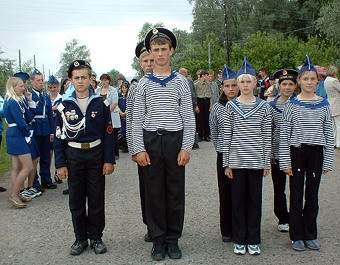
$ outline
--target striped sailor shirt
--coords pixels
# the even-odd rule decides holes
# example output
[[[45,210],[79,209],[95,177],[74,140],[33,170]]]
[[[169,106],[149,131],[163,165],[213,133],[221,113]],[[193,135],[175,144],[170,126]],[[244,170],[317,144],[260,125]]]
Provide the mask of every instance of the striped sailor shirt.
[[[281,170],[292,168],[290,154],[290,146],[298,147],[303,144],[310,145],[318,145],[324,147],[324,151],[323,170],[332,170],[333,166],[334,144],[333,133],[330,108],[327,100],[321,97],[316,100],[299,100],[296,96],[288,100],[284,107],[281,118],[280,129],[280,139],[279,150],[280,154],[279,159]]]
[[[134,101],[132,127],[132,135],[133,155],[146,150],[145,149],[143,138],[143,130],[155,132],[159,129],[175,132],[183,130],[182,150],[191,151],[194,142],[195,130],[195,120],[192,108],[192,102],[190,89],[187,80],[181,75],[174,70],[170,76],[165,77],[157,76],[152,73],[148,73],[138,84],[135,95]]]
[[[213,106],[212,110],[210,113],[209,122],[212,140],[216,151],[218,153],[222,153],[223,149],[222,144],[223,146],[223,127],[225,123],[224,118],[226,117],[225,113],[226,109],[225,105],[227,102],[226,100],[225,104],[219,103],[221,102],[216,102]]]
[[[271,147],[271,123],[272,121],[270,107],[265,101],[259,98],[256,98],[256,102],[246,103],[240,103],[237,98],[228,102],[226,106],[226,116],[224,120],[223,149],[223,167],[228,167],[238,169],[242,168],[249,169],[270,169]]]
[[[269,102],[270,108],[271,106],[272,122],[272,158],[279,160],[279,148],[280,130],[280,126],[279,128],[281,116],[286,101],[279,101],[279,96]]]

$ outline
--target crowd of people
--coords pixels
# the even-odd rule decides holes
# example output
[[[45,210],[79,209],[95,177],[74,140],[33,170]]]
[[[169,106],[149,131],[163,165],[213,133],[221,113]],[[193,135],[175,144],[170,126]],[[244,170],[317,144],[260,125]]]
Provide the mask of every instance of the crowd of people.
[[[300,69],[279,69],[270,78],[265,67],[256,72],[246,58],[237,73],[227,65],[215,75],[214,71],[201,70],[197,72],[197,79],[193,81],[190,72],[185,67],[176,71],[169,65],[177,46],[176,35],[164,28],[154,28],[148,32],[144,40],[137,45],[134,52],[145,75],[139,80],[135,79],[129,82],[122,76],[117,77],[117,86],[113,88],[110,75],[104,72],[97,81],[88,62],[80,59],[70,63],[67,79],[60,83],[55,76],[49,76],[46,92],[43,73],[36,69],[29,75],[23,72],[17,73],[7,81],[5,98],[0,97],[0,118],[5,118],[8,125],[6,133],[7,152],[12,158],[11,176],[12,184],[9,201],[14,208],[25,208],[28,202],[67,179],[69,189],[62,192],[69,195],[69,204],[76,241],[71,246],[70,255],[79,255],[90,245],[96,254],[106,253],[107,249],[102,239],[105,223],[105,175],[113,174],[120,151],[130,154],[138,172],[142,219],[146,227],[145,242],[152,242],[151,256],[154,261],[164,260],[166,253],[172,259],[180,259],[183,255],[178,243],[182,234],[185,210],[185,165],[189,163],[191,150],[198,148],[201,141],[213,142],[217,155],[217,180],[219,193],[221,238],[223,242],[234,242],[234,254],[242,255],[246,253],[257,255],[261,253],[261,215],[263,178],[271,174],[274,190],[274,212],[278,220],[278,231],[289,232],[293,250],[302,251],[307,247],[316,251],[321,247],[317,237],[318,194],[321,176],[332,170],[334,149],[340,149],[340,87],[336,66],[329,66],[321,90],[318,71],[308,56]],[[289,199],[286,194],[287,176],[289,180]],[[0,137],[4,127],[0,122]],[[50,165],[54,154],[55,165]],[[5,192],[6,188],[0,187],[0,191]]]

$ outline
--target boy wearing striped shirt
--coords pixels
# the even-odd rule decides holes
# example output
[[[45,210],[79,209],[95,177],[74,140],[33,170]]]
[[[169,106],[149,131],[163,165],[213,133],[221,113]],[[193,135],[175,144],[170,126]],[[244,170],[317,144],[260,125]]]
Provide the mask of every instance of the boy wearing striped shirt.
[[[253,255],[257,255],[261,253],[260,247],[261,239],[260,230],[261,224],[262,190],[263,176],[268,176],[270,169],[271,141],[271,115],[269,105],[263,100],[254,96],[253,91],[257,83],[256,73],[246,59],[239,71],[237,79],[241,95],[233,100],[228,102],[226,106],[223,145],[223,167],[225,167],[225,175],[231,179],[232,201],[232,234],[234,245],[234,254],[245,255],[247,246],[249,254]]]
[[[285,173],[280,169],[279,164],[279,147],[280,125],[281,115],[285,104],[289,98],[293,95],[297,85],[297,78],[298,72],[292,69],[281,69],[274,74],[274,78],[278,80],[280,92],[281,94],[268,103],[271,107],[272,115],[272,147],[271,170],[272,179],[273,183],[274,195],[274,212],[279,221],[278,226],[278,230],[281,232],[289,232],[289,214],[287,204],[287,197],[285,192],[286,188],[286,184],[287,178]]]
[[[155,28],[147,33],[144,42],[146,49],[153,55],[155,66],[153,72],[148,74],[139,82],[136,93],[133,111],[132,132],[133,155],[135,155],[136,161],[143,169],[145,192],[146,219],[150,236],[153,242],[153,247],[151,253],[153,260],[159,261],[164,259],[166,250],[171,259],[180,259],[182,254],[177,242],[181,235],[184,221],[185,165],[190,161],[190,153],[194,142],[195,128],[195,121],[192,109],[192,101],[188,81],[181,75],[171,69],[170,60],[176,47],[176,36],[170,31],[163,28]]]
[[[281,115],[279,154],[280,169],[290,176],[290,202],[289,231],[293,249],[299,251],[305,250],[305,245],[309,248],[315,250],[321,249],[317,237],[318,192],[322,174],[326,174],[332,169],[333,165],[334,143],[330,108],[327,100],[314,94],[318,83],[317,71],[307,55],[305,63],[298,72],[298,82],[301,88],[301,93],[296,97],[292,97],[286,104]],[[306,203],[303,205],[303,198]]]

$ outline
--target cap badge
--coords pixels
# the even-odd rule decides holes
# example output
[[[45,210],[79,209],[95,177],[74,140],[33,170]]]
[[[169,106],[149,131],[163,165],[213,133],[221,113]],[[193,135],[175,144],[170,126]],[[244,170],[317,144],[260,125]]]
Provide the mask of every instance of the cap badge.
[[[80,65],[78,61],[75,61],[74,63],[74,67],[78,67]]]
[[[158,33],[158,29],[154,28],[152,32],[154,33],[152,34],[154,34]]]
[[[287,75],[289,73],[285,70],[283,70],[282,73],[283,75]]]

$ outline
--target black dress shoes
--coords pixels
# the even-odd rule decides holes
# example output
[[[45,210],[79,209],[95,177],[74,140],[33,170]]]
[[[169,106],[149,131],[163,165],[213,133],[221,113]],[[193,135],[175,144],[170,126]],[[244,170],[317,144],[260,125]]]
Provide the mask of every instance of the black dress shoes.
[[[165,245],[163,244],[154,244],[154,245],[151,252],[151,256],[153,260],[158,261],[164,260],[165,256]]]
[[[148,232],[147,232],[144,237],[144,241],[147,242],[152,242],[152,240]]]
[[[95,253],[98,254],[102,254],[107,252],[107,249],[105,245],[101,239],[98,239],[94,240],[90,240],[90,244],[91,248],[93,248]]]
[[[50,183],[46,184],[41,185],[46,189],[56,189],[57,187],[57,185],[53,183]]]
[[[178,243],[172,243],[167,245],[167,252],[171,260],[172,259],[180,259],[182,257],[182,253],[178,245]]]
[[[7,189],[1,186],[0,187],[0,192],[5,192]]]
[[[71,245],[71,249],[70,254],[73,255],[79,255],[84,252],[84,251],[88,246],[88,241],[86,240],[76,240],[72,246]]]

